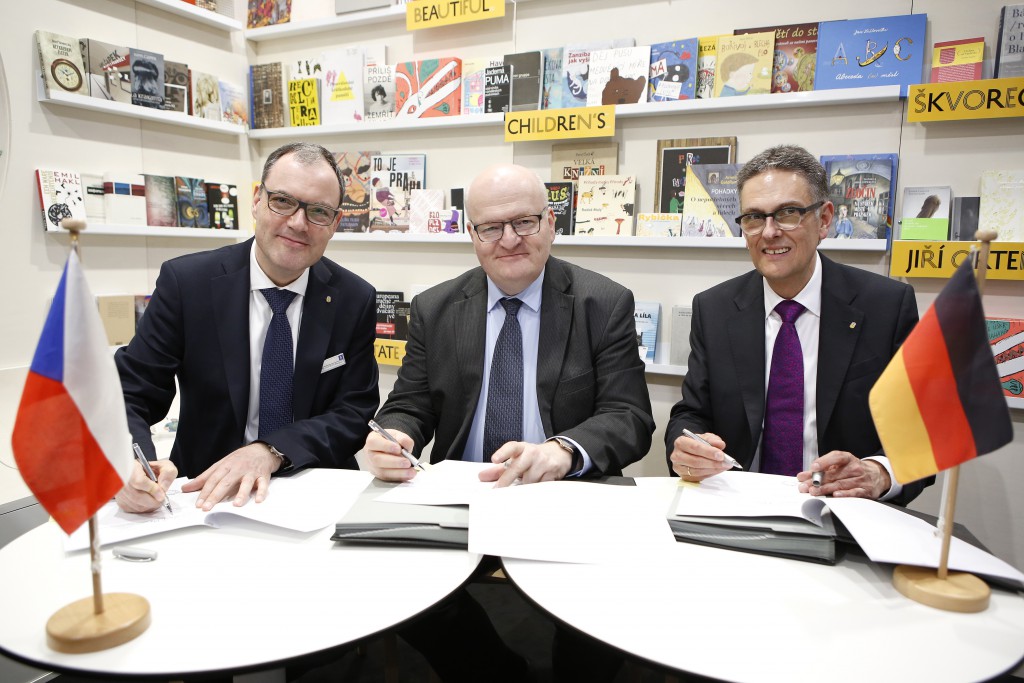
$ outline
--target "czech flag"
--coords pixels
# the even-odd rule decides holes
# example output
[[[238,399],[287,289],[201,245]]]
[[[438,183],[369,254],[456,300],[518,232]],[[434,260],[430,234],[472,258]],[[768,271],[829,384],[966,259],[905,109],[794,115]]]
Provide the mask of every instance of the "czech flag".
[[[70,534],[86,521],[122,487],[131,471],[133,455],[120,382],[95,301],[86,282],[76,253],[71,251],[42,332],[26,381],[12,435],[13,452],[21,475],[36,498],[66,533]]]
[[[905,483],[931,475],[997,449],[1012,441],[1013,429],[988,339],[982,305],[973,270],[973,260],[969,258],[956,272],[897,352],[870,392],[869,403],[878,434],[898,482]]]

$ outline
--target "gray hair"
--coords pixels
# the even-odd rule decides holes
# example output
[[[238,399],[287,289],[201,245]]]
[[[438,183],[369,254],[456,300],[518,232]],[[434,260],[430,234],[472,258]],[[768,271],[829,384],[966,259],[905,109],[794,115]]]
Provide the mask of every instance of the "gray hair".
[[[301,163],[305,165],[313,165],[321,161],[326,162],[335,174],[339,184],[339,198],[344,197],[344,179],[335,157],[330,151],[318,144],[302,142],[294,142],[283,145],[271,152],[264,165],[260,180],[261,184],[265,183],[267,177],[272,167],[284,156],[292,155]]]
[[[829,200],[828,183],[825,170],[819,160],[802,147],[797,145],[779,145],[764,150],[742,166],[738,174],[737,188],[740,192],[747,181],[754,177],[771,170],[776,169],[795,172],[806,181],[814,202]]]

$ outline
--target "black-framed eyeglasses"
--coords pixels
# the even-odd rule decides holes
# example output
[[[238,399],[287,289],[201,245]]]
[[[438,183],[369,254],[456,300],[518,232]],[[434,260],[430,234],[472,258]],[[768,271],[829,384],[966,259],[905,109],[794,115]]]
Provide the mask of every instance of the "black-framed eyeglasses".
[[[821,207],[826,202],[822,200],[805,207],[786,206],[769,213],[751,212],[738,216],[735,220],[745,235],[750,236],[756,236],[764,230],[768,217],[772,218],[779,229],[786,231],[792,230],[799,226],[805,214]]]
[[[306,219],[311,223],[322,226],[331,226],[338,214],[338,209],[323,204],[304,202],[282,192],[272,191],[261,185],[268,198],[268,207],[277,214],[285,216],[290,216],[296,213],[301,207],[304,211]]]
[[[510,226],[518,236],[527,236],[539,233],[543,213],[523,216],[506,221],[490,222],[472,225],[481,242],[494,242],[501,239],[506,225]]]

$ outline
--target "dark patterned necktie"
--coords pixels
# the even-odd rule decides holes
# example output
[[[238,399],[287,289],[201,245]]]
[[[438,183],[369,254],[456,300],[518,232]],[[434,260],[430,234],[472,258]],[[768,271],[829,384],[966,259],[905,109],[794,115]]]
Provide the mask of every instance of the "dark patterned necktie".
[[[803,355],[794,321],[807,309],[796,301],[784,300],[777,305],[775,310],[782,319],[782,325],[775,340],[768,385],[762,441],[762,453],[761,472],[794,476],[803,469],[804,380]]]
[[[261,439],[293,421],[293,410],[292,406],[294,362],[292,333],[286,312],[296,293],[288,290],[273,288],[260,289],[273,312],[263,347],[260,381],[260,398],[258,438]]]
[[[499,301],[507,314],[495,344],[490,371],[485,419],[483,458],[486,463],[496,450],[509,441],[520,441],[522,437],[523,409],[523,364],[522,333],[517,317],[522,301],[514,298],[504,298]]]

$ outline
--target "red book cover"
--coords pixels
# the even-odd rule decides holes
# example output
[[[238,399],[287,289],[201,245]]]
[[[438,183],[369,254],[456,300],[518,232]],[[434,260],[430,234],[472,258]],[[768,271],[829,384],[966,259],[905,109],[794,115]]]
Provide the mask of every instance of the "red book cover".
[[[395,70],[395,117],[424,117],[453,116],[461,114],[461,87],[462,65],[461,58],[438,58],[398,63]]]
[[[982,64],[984,49],[984,37],[938,42],[934,43],[930,83],[978,80],[982,78]]]

